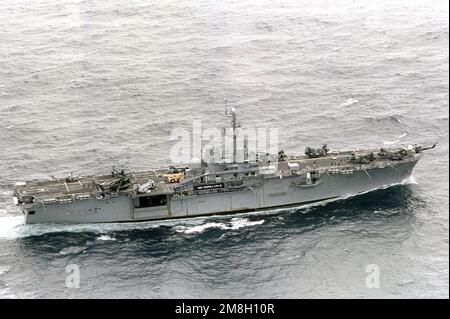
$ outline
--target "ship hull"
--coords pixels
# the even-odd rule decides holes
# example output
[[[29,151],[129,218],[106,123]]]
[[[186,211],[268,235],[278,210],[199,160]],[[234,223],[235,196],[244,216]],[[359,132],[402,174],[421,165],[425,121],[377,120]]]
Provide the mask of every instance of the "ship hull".
[[[36,203],[24,205],[22,209],[25,215],[27,223],[94,223],[117,222],[133,222],[203,216],[219,214],[228,214],[239,213],[293,206],[348,197],[380,188],[401,183],[410,176],[418,158],[410,161],[400,162],[387,167],[362,170],[344,171],[323,174],[319,183],[315,185],[303,185],[299,184],[300,177],[296,176],[282,177],[259,177],[250,182],[248,187],[235,191],[186,196],[168,196],[167,203],[161,206],[151,207],[138,207],[136,198],[125,196],[106,199],[97,199],[93,198],[65,203],[40,204]]]

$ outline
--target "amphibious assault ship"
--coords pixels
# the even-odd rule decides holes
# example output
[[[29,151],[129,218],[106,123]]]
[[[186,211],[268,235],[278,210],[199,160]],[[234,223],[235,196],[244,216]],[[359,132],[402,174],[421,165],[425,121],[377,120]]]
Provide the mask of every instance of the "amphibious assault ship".
[[[197,161],[178,167],[171,166],[167,169],[128,173],[124,170],[113,169],[110,175],[96,176],[56,178],[50,180],[35,180],[15,184],[14,203],[21,208],[27,223],[78,223],[131,222],[250,212],[333,200],[363,193],[380,188],[401,183],[409,177],[414,167],[421,157],[423,151],[437,146],[425,147],[410,145],[406,147],[356,150],[350,151],[332,151],[325,145],[318,149],[307,147],[304,155],[296,156],[289,155],[281,151],[273,156],[260,156],[254,161],[243,160],[239,163],[236,159],[236,135],[237,121],[234,109],[225,114],[231,117],[233,137],[233,160],[214,163],[208,163]]]

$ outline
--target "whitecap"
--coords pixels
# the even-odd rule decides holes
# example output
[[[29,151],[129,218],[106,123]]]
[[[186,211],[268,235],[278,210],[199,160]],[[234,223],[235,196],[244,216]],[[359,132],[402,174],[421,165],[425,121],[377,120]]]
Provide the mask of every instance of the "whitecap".
[[[0,217],[0,238],[3,239],[13,239],[18,237],[20,232],[20,227],[25,224],[24,223],[24,217],[22,216],[8,216],[4,217]]]
[[[102,241],[116,241],[116,238],[114,238],[108,235],[105,234],[100,236],[97,239],[97,240]]]
[[[403,181],[402,184],[407,185],[413,184],[415,185],[419,184],[416,179],[413,175],[411,175]]]
[[[255,221],[251,221],[246,218],[234,218],[228,223],[211,222],[200,225],[192,226],[175,226],[174,230],[181,233],[190,234],[197,234],[202,233],[208,229],[215,228],[225,230],[235,230],[240,229],[245,227],[249,227],[263,224],[264,220]]]
[[[201,233],[208,229],[212,228],[216,228],[225,229],[226,225],[225,224],[212,222],[213,223],[208,223],[201,225],[188,227],[184,226],[176,226],[175,229],[178,232],[189,234]]]
[[[6,274],[6,273],[10,272],[11,268],[10,266],[0,266],[0,275]]]
[[[386,145],[392,145],[398,143],[400,140],[401,139],[405,137],[406,135],[407,137],[407,133],[406,132],[398,136],[396,140],[390,141],[384,141],[383,144]]]
[[[354,104],[359,102],[358,100],[353,98],[350,98],[348,99],[343,103],[339,106],[342,107],[346,107]]]
[[[391,145],[395,144],[399,142],[399,139],[397,139],[393,141],[384,141],[383,144],[386,145]]]
[[[334,36],[339,37],[347,37],[351,35],[351,33],[347,32],[338,32],[334,33]]]
[[[87,247],[83,246],[74,246],[70,247],[67,247],[63,249],[59,252],[61,255],[74,254],[78,254],[84,251]]]
[[[255,221],[251,221],[246,218],[233,218],[231,221],[231,225],[230,229],[234,229],[233,230],[242,228],[247,227],[249,227],[263,224],[264,222],[264,220]]]

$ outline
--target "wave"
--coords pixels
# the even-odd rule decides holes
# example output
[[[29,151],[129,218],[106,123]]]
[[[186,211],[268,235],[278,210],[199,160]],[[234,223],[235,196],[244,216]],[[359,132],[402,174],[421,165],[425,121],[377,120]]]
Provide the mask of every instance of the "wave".
[[[383,144],[386,145],[391,145],[395,144],[399,142],[398,138],[397,140],[391,141],[384,141]]]
[[[44,234],[65,232],[78,233],[90,232],[91,233],[97,233],[101,235],[97,240],[110,240],[107,234],[114,231],[121,231],[133,229],[141,229],[156,228],[162,225],[160,222],[147,222],[111,223],[71,224],[25,224],[24,216],[9,216],[5,217],[0,217],[0,239],[9,240],[34,236],[39,236]],[[170,220],[166,225],[170,224]]]
[[[83,252],[88,248],[85,246],[73,246],[71,247],[67,247],[63,249],[59,252],[59,254],[64,255],[74,254],[78,254]]]
[[[10,272],[11,268],[10,266],[0,266],[0,276],[9,272]]]
[[[403,134],[398,136],[397,139],[396,139],[392,141],[384,141],[383,144],[386,145],[393,145],[399,142],[400,140],[401,139],[407,135],[407,133],[403,133]]]
[[[16,111],[19,107],[19,105],[15,104],[11,105],[6,105],[2,106],[0,110],[3,111],[11,112]]]
[[[162,227],[174,227],[176,232],[182,232],[187,234],[200,233],[210,228],[218,228],[224,230],[234,230],[263,224],[265,220],[251,221],[246,218],[233,218],[229,223],[219,222],[208,222],[204,225],[205,220],[210,220],[214,218],[225,218],[222,216],[208,216],[177,220],[155,221],[143,222],[117,223],[107,224],[103,223],[93,224],[76,224],[72,225],[66,224],[34,224],[36,225],[25,224],[24,219],[21,215],[16,217],[0,217],[0,239],[10,240],[15,239],[41,235],[51,233],[69,232],[78,233],[88,232],[100,234],[97,241],[114,241],[117,239],[107,234],[114,231],[141,230]],[[179,224],[184,222],[184,226]],[[63,254],[68,252],[64,251]]]
[[[341,107],[345,107],[350,106],[354,104],[359,102],[358,100],[353,98],[350,98],[348,99],[343,103],[339,106]]]
[[[403,185],[418,184],[418,183],[415,178],[411,175],[409,177],[400,182],[396,183],[389,184],[379,187],[360,192],[359,193],[351,194],[344,196],[332,201],[346,200],[358,196],[370,193],[374,191],[386,189],[396,186]]]
[[[401,124],[403,123],[401,118],[404,116],[401,114],[394,114],[392,115],[381,115],[374,117],[369,117],[365,119],[370,122],[375,122],[379,123],[386,122],[397,123]]]
[[[24,225],[24,217],[22,216],[8,216],[6,217],[0,217],[0,239],[14,239],[18,237],[18,233],[20,232],[20,227]]]
[[[112,237],[108,235],[105,234],[100,236],[96,239],[99,241],[116,241],[116,238]]]
[[[416,179],[412,174],[411,176],[406,179],[401,183],[404,185],[415,185],[419,184]]]
[[[202,233],[207,230],[211,228],[217,228],[223,230],[235,230],[247,227],[250,227],[263,224],[265,220],[251,221],[246,218],[233,218],[228,224],[222,223],[212,222],[201,225],[193,226],[176,226],[175,229],[178,232],[188,234],[197,234]]]

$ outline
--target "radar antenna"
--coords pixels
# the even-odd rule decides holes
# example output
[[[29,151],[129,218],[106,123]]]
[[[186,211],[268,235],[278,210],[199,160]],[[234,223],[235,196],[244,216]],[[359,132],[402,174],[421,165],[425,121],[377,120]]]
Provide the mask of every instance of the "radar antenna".
[[[236,116],[235,109],[234,107],[229,107],[228,104],[227,100],[225,98],[225,114],[226,116],[231,118],[231,123],[233,131],[233,163],[236,164],[237,150],[237,143],[236,130],[238,126],[237,124],[237,120]]]

